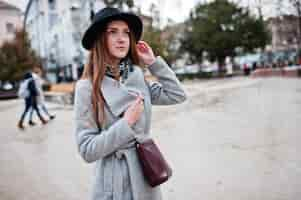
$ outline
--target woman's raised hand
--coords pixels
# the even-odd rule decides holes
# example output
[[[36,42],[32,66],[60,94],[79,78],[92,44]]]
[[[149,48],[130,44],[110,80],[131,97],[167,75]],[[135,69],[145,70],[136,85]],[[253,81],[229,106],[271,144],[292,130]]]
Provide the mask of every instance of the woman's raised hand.
[[[139,59],[141,63],[148,66],[152,64],[155,60],[156,59],[152,49],[145,41],[139,41],[136,46]]]
[[[123,116],[130,126],[133,126],[136,121],[140,118],[141,113],[142,113],[144,108],[143,103],[143,98],[140,94],[136,99],[128,108],[125,112]]]

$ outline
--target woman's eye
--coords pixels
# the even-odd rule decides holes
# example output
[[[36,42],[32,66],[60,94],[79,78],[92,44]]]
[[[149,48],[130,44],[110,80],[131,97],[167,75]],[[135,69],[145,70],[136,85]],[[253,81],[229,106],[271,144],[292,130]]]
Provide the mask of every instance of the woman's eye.
[[[126,30],[122,31],[114,30],[115,29],[111,30],[113,29],[108,29],[107,32],[108,34],[113,36],[117,36],[117,34],[120,34],[124,36],[129,36],[130,35],[130,31],[124,31]]]
[[[108,30],[107,33],[111,34],[115,34],[117,32],[114,30]]]

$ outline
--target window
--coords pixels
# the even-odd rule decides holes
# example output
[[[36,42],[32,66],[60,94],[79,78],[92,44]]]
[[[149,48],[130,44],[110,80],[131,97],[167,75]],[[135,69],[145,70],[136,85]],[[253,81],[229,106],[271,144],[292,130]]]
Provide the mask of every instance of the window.
[[[11,23],[6,23],[6,27],[7,33],[14,33],[14,25]]]
[[[56,8],[56,0],[48,0],[49,7],[51,10],[55,10]]]
[[[58,15],[55,13],[50,13],[49,16],[49,28],[52,29],[56,24],[58,20]]]

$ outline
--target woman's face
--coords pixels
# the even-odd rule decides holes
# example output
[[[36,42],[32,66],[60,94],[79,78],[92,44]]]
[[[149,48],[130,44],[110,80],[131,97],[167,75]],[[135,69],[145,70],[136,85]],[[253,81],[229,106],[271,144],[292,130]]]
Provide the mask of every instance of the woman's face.
[[[126,22],[120,20],[116,20],[109,23],[106,30],[107,45],[110,58],[113,62],[115,61],[119,61],[127,55],[129,51],[130,45],[130,31],[128,26]]]

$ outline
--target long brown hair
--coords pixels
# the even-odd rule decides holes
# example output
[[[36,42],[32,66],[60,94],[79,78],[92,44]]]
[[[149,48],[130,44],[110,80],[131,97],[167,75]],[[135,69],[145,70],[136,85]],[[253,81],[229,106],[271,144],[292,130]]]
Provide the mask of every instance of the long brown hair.
[[[100,33],[94,44],[94,45],[90,51],[89,58],[88,56],[88,61],[85,65],[83,73],[81,79],[87,79],[91,80],[92,84],[92,92],[91,99],[93,110],[94,118],[98,125],[102,125],[105,119],[104,112],[104,108],[105,100],[103,94],[101,90],[101,85],[105,75],[106,67],[105,63],[107,63],[109,58],[109,53],[106,40],[107,40],[104,28]],[[139,65],[139,60],[136,48],[136,40],[134,35],[132,31],[129,26],[130,32],[130,46],[129,51],[127,56],[131,61],[134,65]],[[120,79],[117,76],[116,79]]]

